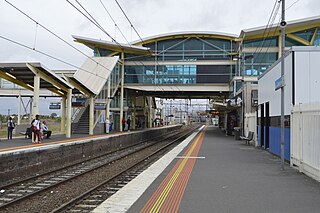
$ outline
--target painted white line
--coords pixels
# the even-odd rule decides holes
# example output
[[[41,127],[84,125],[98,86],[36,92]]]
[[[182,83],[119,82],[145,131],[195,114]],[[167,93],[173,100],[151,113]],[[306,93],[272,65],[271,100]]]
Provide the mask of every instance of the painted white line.
[[[180,159],[205,159],[205,157],[198,156],[200,157],[194,156],[178,156],[175,158]]]
[[[95,209],[91,212],[96,213],[118,213],[127,212],[129,209],[139,198],[146,190],[152,183],[165,169],[183,150],[192,140],[204,127],[203,125],[200,129],[191,135],[181,143],[153,164],[125,186]]]

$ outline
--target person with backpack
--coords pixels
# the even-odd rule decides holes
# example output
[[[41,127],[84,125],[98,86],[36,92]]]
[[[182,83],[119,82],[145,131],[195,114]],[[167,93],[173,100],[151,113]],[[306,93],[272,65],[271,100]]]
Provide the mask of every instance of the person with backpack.
[[[41,140],[41,133],[40,131],[41,123],[39,119],[39,115],[36,115],[36,117],[32,122],[32,126],[34,134],[33,143],[36,143],[36,138],[38,138],[38,143],[42,143]]]
[[[15,129],[15,124],[12,118],[13,117],[9,117],[8,122],[8,140],[12,140],[12,134],[14,127]]]

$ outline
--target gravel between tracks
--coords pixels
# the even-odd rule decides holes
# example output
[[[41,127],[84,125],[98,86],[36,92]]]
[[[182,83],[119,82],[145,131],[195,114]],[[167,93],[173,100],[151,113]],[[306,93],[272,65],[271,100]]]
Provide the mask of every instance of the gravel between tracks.
[[[0,212],[40,212],[42,213],[49,212],[56,208],[60,206],[64,203],[76,197],[105,180],[111,177],[115,174],[129,167],[133,164],[142,159],[149,154],[153,152],[164,145],[162,142],[139,152],[112,163],[107,166],[98,169],[94,171],[79,177],[62,185],[53,188],[48,192],[44,192],[38,195],[31,198],[26,202],[22,202],[14,206]]]

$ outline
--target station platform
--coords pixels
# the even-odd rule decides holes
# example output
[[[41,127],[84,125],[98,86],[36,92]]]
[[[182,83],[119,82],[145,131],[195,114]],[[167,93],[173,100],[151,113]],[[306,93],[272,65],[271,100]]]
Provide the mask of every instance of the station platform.
[[[0,141],[0,155],[1,153],[2,152],[9,151],[22,149],[34,147],[43,147],[49,145],[64,143],[73,142],[81,140],[91,139],[96,138],[110,136],[118,134],[121,134],[121,132],[113,132],[109,134],[94,135],[90,136],[85,134],[74,134],[70,137],[72,138],[68,138],[63,134],[58,134],[52,135],[49,139],[45,138],[43,139],[41,144],[35,143],[37,144],[33,144],[31,139],[30,138],[20,137],[15,137],[11,140],[6,139],[2,138]]]
[[[243,141],[234,140],[234,137],[225,136],[217,127],[208,126],[203,128],[188,138],[134,179],[94,210],[93,212],[167,212],[241,212],[319,212],[320,206],[320,183],[300,173],[286,163],[284,172],[280,170],[280,160],[275,156],[264,150],[245,145]]]

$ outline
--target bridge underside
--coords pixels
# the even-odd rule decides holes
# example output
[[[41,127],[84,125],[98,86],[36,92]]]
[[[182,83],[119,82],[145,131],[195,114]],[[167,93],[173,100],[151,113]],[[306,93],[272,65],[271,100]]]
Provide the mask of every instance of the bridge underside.
[[[189,86],[183,85],[126,85],[125,88],[130,90],[131,92],[135,92],[137,96],[145,95],[146,96],[152,96],[161,98],[165,98],[172,99],[170,98],[181,99],[217,99],[222,100],[228,97],[230,92],[228,84],[216,84],[214,85],[187,85]]]

